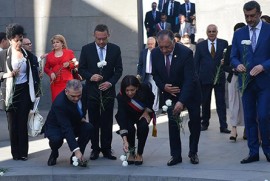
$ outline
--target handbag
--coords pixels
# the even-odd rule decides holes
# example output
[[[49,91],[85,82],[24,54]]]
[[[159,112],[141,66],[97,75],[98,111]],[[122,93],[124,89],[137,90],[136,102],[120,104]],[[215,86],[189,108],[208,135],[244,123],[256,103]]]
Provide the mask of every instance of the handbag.
[[[73,76],[73,78],[78,80],[82,81],[83,79],[79,73],[78,74],[78,69],[76,68],[72,70],[71,71],[71,72]]]
[[[37,107],[39,103],[40,97],[37,97],[35,100],[34,105],[32,110],[30,110],[28,117],[28,121],[27,125],[28,129],[28,135],[32,137],[36,137],[37,136],[41,133],[43,125],[44,125],[45,121],[41,115],[40,115]]]
[[[39,113],[37,109],[35,112],[31,112],[31,110],[28,117],[28,135],[32,137],[34,137],[38,136],[41,132],[43,126],[45,122],[43,118]]]

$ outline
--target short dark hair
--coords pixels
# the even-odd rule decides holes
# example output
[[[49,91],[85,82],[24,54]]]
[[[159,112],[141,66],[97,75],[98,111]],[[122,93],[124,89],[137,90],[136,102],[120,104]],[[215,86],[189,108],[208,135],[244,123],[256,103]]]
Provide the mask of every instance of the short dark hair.
[[[236,31],[236,30],[241,28],[245,26],[246,26],[246,24],[242,22],[238,23],[234,26],[234,31]]]
[[[133,75],[127,75],[122,79],[121,84],[121,91],[122,95],[126,95],[125,91],[128,86],[133,86],[138,88],[140,87],[140,83],[138,79]]]
[[[94,32],[98,31],[101,32],[105,32],[106,31],[109,35],[109,30],[107,26],[108,25],[103,24],[99,24],[95,27]]]
[[[270,17],[268,15],[265,15],[261,16],[261,19],[263,19],[268,23],[270,23]]]
[[[173,40],[174,42],[174,35],[172,31],[168,30],[161,30],[161,31],[157,33],[157,40],[162,39],[166,36],[168,36],[172,42]]]
[[[0,43],[2,40],[6,40],[7,38],[6,37],[6,33],[4,32],[0,32]]]
[[[15,38],[16,35],[25,35],[24,30],[24,29],[21,25],[14,23],[13,24],[9,24],[6,28],[6,37],[10,40],[14,38]]]
[[[254,9],[255,8],[256,8],[256,12],[261,12],[261,9],[259,3],[255,1],[250,1],[246,3],[245,2],[243,9],[247,11],[250,11]]]

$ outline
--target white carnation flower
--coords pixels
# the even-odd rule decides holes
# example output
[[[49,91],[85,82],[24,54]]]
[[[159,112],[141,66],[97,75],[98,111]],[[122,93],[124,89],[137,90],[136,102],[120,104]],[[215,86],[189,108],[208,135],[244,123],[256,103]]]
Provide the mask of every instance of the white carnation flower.
[[[168,99],[165,101],[166,106],[167,105],[168,106],[172,106],[172,100]]]
[[[163,104],[162,109],[165,113],[168,109],[168,106],[164,105]]]
[[[126,161],[126,156],[125,155],[121,155],[120,158],[121,161]]]
[[[251,41],[249,40],[243,40],[242,39],[241,44],[246,45],[251,45]]]
[[[0,176],[3,176],[4,174],[4,172],[0,172]]]
[[[78,162],[78,158],[75,156],[73,156],[72,159],[73,162]]]
[[[122,165],[123,167],[127,167],[128,166],[128,162],[127,161],[123,161]]]
[[[76,167],[80,164],[76,161],[74,161],[73,164],[73,166],[77,166]]]
[[[98,68],[102,68],[102,62],[98,62],[97,65]]]

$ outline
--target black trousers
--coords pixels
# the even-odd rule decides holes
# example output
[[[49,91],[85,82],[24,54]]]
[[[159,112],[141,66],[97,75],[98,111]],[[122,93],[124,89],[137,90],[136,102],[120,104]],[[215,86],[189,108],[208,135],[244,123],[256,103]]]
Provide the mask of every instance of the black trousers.
[[[77,143],[80,148],[81,153],[84,154],[85,149],[91,137],[91,134],[93,127],[90,123],[82,122],[80,122],[82,123],[73,129],[74,131],[75,136],[78,137]],[[53,153],[57,153],[58,154],[58,149],[62,146],[63,142],[64,136],[62,133],[61,129],[59,129],[55,131],[55,134],[48,136],[49,142],[49,144]],[[56,155],[54,156],[58,157],[58,155]],[[73,151],[72,149],[71,151]]]
[[[135,141],[136,129],[134,125],[135,123],[137,127],[137,136],[138,142],[137,153],[140,155],[142,155],[144,150],[145,144],[148,136],[149,130],[148,123],[146,119],[145,118],[141,118],[141,119],[134,122],[135,121],[130,120],[129,123],[127,139],[129,144],[130,149],[135,147]]]
[[[105,109],[100,111],[100,104],[95,101],[89,101],[87,102],[88,108],[89,121],[93,126],[94,127],[93,132],[93,137],[91,140],[92,145],[91,148],[96,151],[100,151],[105,152],[111,151],[112,135],[113,117],[114,99],[110,100],[108,100],[108,101],[105,105]],[[99,147],[99,143],[100,141],[100,145]]]
[[[211,101],[212,89],[214,89],[215,96],[216,100],[216,104],[217,112],[219,118],[220,128],[227,128],[226,116],[226,112],[225,93],[225,83],[221,83],[214,86],[211,84],[207,85],[203,85],[201,86],[202,90],[202,125],[207,127],[209,126],[209,122],[211,115],[211,110],[210,112],[211,105]]]
[[[31,108],[32,104],[29,93],[29,88],[28,83],[22,83],[24,84],[19,84],[15,86],[15,90],[12,101],[13,103],[12,105],[6,112],[8,124],[9,133],[11,146],[11,153],[13,157],[13,158],[18,159],[22,157],[28,157],[28,133],[27,124],[29,112]]]

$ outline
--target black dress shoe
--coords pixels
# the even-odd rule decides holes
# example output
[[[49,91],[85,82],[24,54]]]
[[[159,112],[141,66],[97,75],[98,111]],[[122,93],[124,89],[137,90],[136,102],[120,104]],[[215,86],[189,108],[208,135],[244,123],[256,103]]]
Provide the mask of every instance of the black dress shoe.
[[[57,152],[52,151],[49,158],[47,163],[49,167],[50,166],[56,165],[56,161],[59,155],[57,150]]]
[[[29,160],[28,159],[27,157],[21,157],[20,160],[25,161]]]
[[[208,129],[208,127],[206,126],[201,125],[201,131],[204,131]]]
[[[189,154],[190,162],[193,164],[198,164],[199,163],[199,159],[197,154],[196,153],[194,154]]]
[[[99,155],[100,151],[94,150],[93,149],[90,155],[90,160],[95,160],[99,158]]]
[[[171,157],[171,159],[167,162],[167,166],[172,166],[182,162],[182,158],[180,157]]]
[[[250,156],[249,154],[249,156],[243,159],[240,163],[243,164],[254,162],[259,161],[259,155]]]
[[[220,133],[223,133],[228,134],[232,132],[226,128],[220,128]]]
[[[270,153],[266,153],[268,154],[265,154],[267,161],[270,162]]]
[[[116,156],[114,156],[111,150],[102,152],[103,153],[103,157],[107,158],[111,160],[116,160],[117,159]]]

